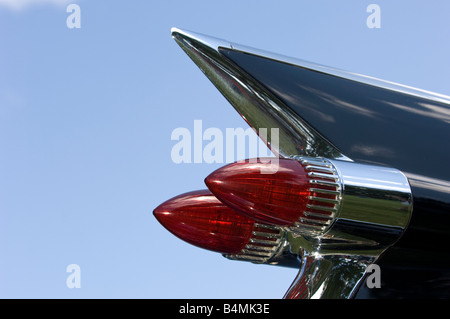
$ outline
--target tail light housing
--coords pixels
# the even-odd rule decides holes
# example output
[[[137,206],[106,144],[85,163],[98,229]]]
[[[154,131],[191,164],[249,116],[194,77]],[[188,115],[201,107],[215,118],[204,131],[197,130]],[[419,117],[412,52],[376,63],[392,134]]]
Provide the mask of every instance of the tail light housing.
[[[314,234],[325,232],[331,225],[338,213],[341,199],[341,186],[338,174],[332,163],[324,159],[304,159],[300,161],[292,159],[278,159],[278,170],[272,174],[261,174],[266,165],[271,165],[268,160],[257,158],[230,164],[215,171],[206,178],[205,182],[209,189],[221,200],[229,206],[259,221],[279,226],[289,227],[293,230],[301,233]]]
[[[412,195],[408,180],[404,174],[393,168],[322,158],[297,156],[287,159],[279,159],[279,168],[272,174],[262,174],[266,165],[274,165],[266,159],[252,159],[227,165],[210,174],[204,181],[215,196],[228,206],[255,220],[283,228],[288,234],[289,251],[297,252],[298,258],[302,260],[302,265],[298,276],[286,294],[284,298],[350,298],[363,279],[368,265],[374,263],[381,254],[398,240],[408,225],[412,210]],[[342,278],[348,283],[344,285]]]
[[[161,204],[154,211],[154,216],[164,227],[176,236],[189,243],[199,247],[224,254],[227,258],[247,260],[255,262],[265,262],[275,254],[281,243],[282,231],[275,227],[258,223],[253,219],[236,211],[222,203],[209,190],[199,190],[177,196]]]
[[[300,267],[299,274],[287,292],[284,298],[350,298],[363,279],[368,266],[376,261],[379,256],[399,239],[410,220],[412,208],[412,195],[408,181],[404,174],[395,169],[345,161],[297,156],[287,159],[278,159],[278,169],[269,174],[266,165],[275,165],[266,159],[252,159],[227,165],[211,173],[205,180],[209,189],[182,194],[163,203],[154,210],[154,214],[160,223],[176,236],[196,246],[221,253],[229,259],[296,267]]]

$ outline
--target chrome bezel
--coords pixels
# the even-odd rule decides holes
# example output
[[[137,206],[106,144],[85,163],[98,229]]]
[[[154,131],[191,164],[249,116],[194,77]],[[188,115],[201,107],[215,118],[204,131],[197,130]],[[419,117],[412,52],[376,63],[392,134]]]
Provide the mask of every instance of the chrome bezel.
[[[315,194],[308,197],[309,202],[306,206],[307,210],[303,212],[294,226],[289,228],[291,231],[310,236],[318,236],[324,234],[332,225],[339,213],[341,204],[342,194],[342,186],[340,177],[335,167],[328,159],[322,158],[314,158],[299,156],[293,156],[292,158],[298,161],[304,168],[307,173],[309,189],[309,194]],[[335,188],[331,191],[329,188]],[[330,195],[335,198],[329,198]]]
[[[248,244],[241,251],[239,254],[224,254],[223,256],[229,259],[244,261],[249,261],[255,263],[270,263],[270,260],[276,256],[282,246],[284,237],[284,232],[280,227],[257,223],[254,226],[254,230]]]

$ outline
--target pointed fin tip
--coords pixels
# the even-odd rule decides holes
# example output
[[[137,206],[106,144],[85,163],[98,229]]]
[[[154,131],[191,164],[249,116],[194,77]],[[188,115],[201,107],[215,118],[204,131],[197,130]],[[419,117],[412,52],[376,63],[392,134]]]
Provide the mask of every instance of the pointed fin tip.
[[[183,30],[180,29],[176,27],[172,27],[170,31],[172,36],[176,35],[177,34],[183,33]]]
[[[173,38],[177,37],[181,37],[183,39],[187,39],[196,41],[201,43],[217,51],[219,47],[232,48],[232,44],[229,41],[211,36],[195,32],[187,30],[183,30],[176,27],[171,27],[171,34]]]

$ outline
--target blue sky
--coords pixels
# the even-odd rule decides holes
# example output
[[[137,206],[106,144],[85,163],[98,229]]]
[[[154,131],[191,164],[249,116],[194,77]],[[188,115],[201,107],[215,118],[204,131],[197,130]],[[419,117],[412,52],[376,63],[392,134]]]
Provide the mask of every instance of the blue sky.
[[[171,159],[171,132],[178,127],[193,128],[194,120],[201,119],[204,127],[231,128],[246,127],[245,123],[170,37],[170,29],[175,26],[270,51],[443,94],[450,95],[449,1],[434,1],[432,7],[425,1],[256,1],[89,1],[14,1],[0,0],[0,257],[0,298],[281,298],[296,275],[296,270],[227,260],[218,254],[190,246],[167,232],[153,217],[152,210],[163,201],[181,193],[204,188],[203,178],[223,164],[175,164]],[[66,5],[74,2],[81,7],[81,29],[68,29]],[[373,2],[381,7],[381,29],[368,29],[366,7]],[[81,289],[69,289],[66,285],[68,264],[78,264],[81,269]]]

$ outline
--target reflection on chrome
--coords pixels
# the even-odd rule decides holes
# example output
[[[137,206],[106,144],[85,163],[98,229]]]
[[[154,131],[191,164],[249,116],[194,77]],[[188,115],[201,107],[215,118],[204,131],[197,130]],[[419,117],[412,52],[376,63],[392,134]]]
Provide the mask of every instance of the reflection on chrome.
[[[415,187],[422,188],[438,192],[450,194],[450,181],[443,180],[435,178],[432,178],[418,174],[408,173],[405,172],[405,174],[408,178],[411,185],[411,186]]]

